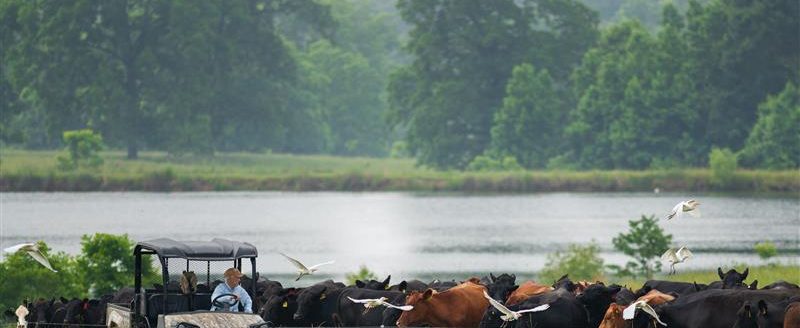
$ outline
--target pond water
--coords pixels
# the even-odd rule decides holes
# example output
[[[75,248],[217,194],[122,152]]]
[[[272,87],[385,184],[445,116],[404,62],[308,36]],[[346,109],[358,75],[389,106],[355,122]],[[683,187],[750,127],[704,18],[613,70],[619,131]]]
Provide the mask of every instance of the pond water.
[[[310,264],[336,259],[335,264],[323,267],[323,275],[303,279],[309,282],[328,277],[340,280],[363,264],[381,276],[392,273],[394,282],[404,279],[458,278],[473,275],[508,272],[524,277],[531,276],[545,265],[547,254],[564,249],[570,244],[596,242],[602,249],[601,255],[607,264],[623,264],[628,258],[613,249],[611,238],[627,229],[629,220],[652,214],[662,217],[679,201],[694,197],[700,201],[702,217],[659,221],[660,226],[673,237],[673,246],[687,245],[696,256],[683,265],[683,269],[710,269],[735,263],[762,264],[752,249],[756,242],[773,241],[781,251],[778,260],[796,263],[800,241],[800,199],[795,195],[760,195],[641,193],[554,193],[510,195],[479,194],[361,193],[208,192],[204,193],[0,193],[0,246],[5,247],[24,241],[44,240],[53,250],[79,254],[81,235],[99,232],[129,235],[134,241],[165,237],[181,240],[208,240],[217,237],[249,242],[259,249],[258,269],[262,275],[283,281],[292,280],[293,267],[277,253],[283,252]]]

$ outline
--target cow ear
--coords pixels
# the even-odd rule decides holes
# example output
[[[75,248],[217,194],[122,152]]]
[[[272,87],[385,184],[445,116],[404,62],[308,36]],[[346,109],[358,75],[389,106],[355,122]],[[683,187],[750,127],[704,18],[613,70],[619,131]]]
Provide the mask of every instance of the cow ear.
[[[758,285],[758,281],[757,279],[755,280],[749,285],[749,289],[752,290],[756,290]]]
[[[65,304],[69,302],[69,300],[63,297],[60,297],[60,300],[62,304]]]
[[[744,281],[747,277],[749,273],[749,268],[750,267],[746,268],[744,272],[742,274],[742,281]]]
[[[720,277],[721,280],[724,279],[724,275],[721,269],[721,267],[718,267],[718,272],[717,272],[719,277]]]
[[[762,299],[763,300],[759,300],[758,304],[759,314],[763,316],[767,316],[767,307],[768,307],[765,301]]]
[[[493,274],[493,273],[490,272],[489,276],[492,283],[495,283],[496,282],[496,278]]]
[[[365,283],[360,280],[356,280],[355,283],[355,285],[359,288],[363,288],[365,287]]]
[[[398,290],[401,292],[405,293],[407,288],[408,283],[404,280],[398,286]]]
[[[515,274],[511,274],[511,277],[514,282],[516,279],[516,278]]]
[[[431,298],[433,294],[433,289],[428,288],[424,293],[422,298],[424,299],[422,300],[427,300]]]
[[[386,279],[383,282],[383,284],[388,286],[389,282],[390,284],[391,275],[388,275]]]

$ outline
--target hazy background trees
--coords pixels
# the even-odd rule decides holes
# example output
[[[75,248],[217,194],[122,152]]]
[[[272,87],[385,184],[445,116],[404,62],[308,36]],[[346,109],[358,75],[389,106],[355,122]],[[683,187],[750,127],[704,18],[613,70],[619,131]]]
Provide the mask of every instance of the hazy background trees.
[[[419,0],[300,0],[206,1],[122,0],[32,1],[10,0],[0,3],[0,140],[5,145],[35,149],[63,148],[62,132],[87,128],[99,133],[108,148],[126,150],[129,158],[137,158],[139,150],[161,150],[176,155],[237,151],[374,156],[409,153],[422,165],[443,169],[478,167],[545,169],[641,169],[707,165],[712,148],[730,149],[743,167],[786,169],[800,166],[800,103],[797,86],[800,72],[799,4],[795,1],[676,0],[672,1],[613,0],[593,1],[561,0],[487,1]]]

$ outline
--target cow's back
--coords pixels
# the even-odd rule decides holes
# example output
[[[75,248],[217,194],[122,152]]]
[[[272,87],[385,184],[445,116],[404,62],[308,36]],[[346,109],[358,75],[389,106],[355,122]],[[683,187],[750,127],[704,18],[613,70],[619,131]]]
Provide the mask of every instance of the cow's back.
[[[658,309],[662,320],[670,327],[699,328],[728,328],[733,326],[737,317],[736,313],[741,308],[745,301],[749,301],[755,305],[760,299],[769,302],[779,302],[790,297],[794,294],[786,291],[752,290],[711,289],[680,297],[673,303],[664,305]]]

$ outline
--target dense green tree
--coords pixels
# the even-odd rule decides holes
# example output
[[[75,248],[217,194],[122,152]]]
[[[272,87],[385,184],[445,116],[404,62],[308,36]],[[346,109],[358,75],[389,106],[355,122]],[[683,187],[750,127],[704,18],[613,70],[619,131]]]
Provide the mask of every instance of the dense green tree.
[[[85,235],[81,237],[81,253],[76,259],[77,269],[82,280],[81,286],[85,286],[92,297],[98,297],[105,294],[112,294],[120,288],[133,285],[135,266],[133,254],[135,243],[129,239],[127,235],[116,235],[101,233],[96,233],[92,235]],[[151,262],[144,261],[142,269],[142,274],[146,281],[150,281],[152,277],[161,273],[156,273]]]
[[[440,168],[463,168],[476,156],[484,152],[489,145],[491,127],[494,113],[501,105],[507,81],[515,65],[526,62],[547,70],[561,83],[560,77],[567,76],[583,51],[594,41],[596,18],[589,9],[573,1],[456,1],[446,0],[434,1],[402,0],[397,3],[402,16],[412,27],[407,48],[414,57],[411,65],[395,74],[390,85],[392,118],[409,125],[408,142],[420,163]]]
[[[324,76],[324,82],[318,84],[314,92],[323,111],[324,120],[330,130],[329,152],[339,155],[384,155],[388,152],[387,131],[384,118],[385,102],[381,99],[382,81],[377,71],[371,68],[367,59],[359,54],[332,46],[329,42],[322,40],[310,45],[307,56],[307,61],[312,64],[317,72]]]
[[[658,219],[653,216],[643,216],[638,220],[629,220],[629,231],[621,233],[612,239],[612,243],[617,250],[633,258],[635,261],[628,261],[624,267],[613,265],[609,265],[611,269],[617,271],[617,274],[635,277],[643,277],[647,279],[651,279],[654,273],[660,270],[661,266],[659,258],[670,245],[672,240],[672,235],[664,233],[663,229],[658,226]]]
[[[739,156],[744,166],[774,169],[791,169],[800,167],[800,88],[790,81],[781,93],[768,97],[766,101],[760,104],[758,110],[758,119],[749,136],[745,146]]]
[[[647,93],[653,72],[654,51],[656,43],[644,27],[635,21],[628,21],[605,30],[598,44],[587,52],[581,65],[575,72],[573,76],[576,93],[580,100],[570,115],[570,121],[565,130],[570,143],[569,150],[581,166],[606,169],[620,167],[642,167],[648,165],[644,161],[648,154],[614,153],[640,147],[647,141],[638,139],[651,132],[650,126],[643,126],[642,123],[655,124],[648,119],[651,114],[647,105]],[[645,153],[651,149],[636,149]]]
[[[693,101],[697,107],[703,110],[701,119],[705,122],[706,142],[713,146],[741,149],[757,117],[756,112],[757,106],[770,94],[776,94],[783,89],[787,81],[798,82],[797,67],[800,67],[800,40],[797,36],[798,26],[797,14],[800,10],[800,3],[793,0],[757,1],[720,0],[711,2],[705,7],[691,0],[687,19],[689,23],[687,31],[690,70],[696,97]]]
[[[544,168],[549,158],[557,154],[560,149],[560,136],[564,119],[567,111],[560,99],[549,73],[545,70],[536,71],[531,64],[521,64],[514,68],[512,75],[506,88],[506,96],[503,100],[503,106],[495,113],[493,126],[491,130],[492,143],[491,152],[497,153],[501,157],[508,155],[515,157],[524,168]]]

